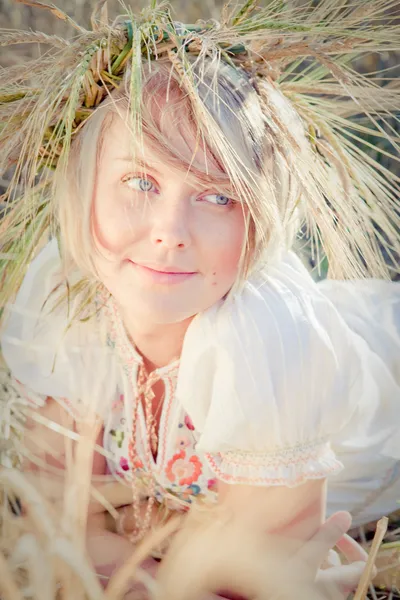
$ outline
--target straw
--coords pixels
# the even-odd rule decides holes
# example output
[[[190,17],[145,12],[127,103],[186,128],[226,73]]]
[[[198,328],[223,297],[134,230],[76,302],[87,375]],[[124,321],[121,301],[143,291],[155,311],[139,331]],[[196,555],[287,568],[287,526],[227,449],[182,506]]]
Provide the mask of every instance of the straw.
[[[364,600],[366,596],[370,583],[374,575],[373,574],[374,567],[377,555],[382,542],[387,530],[388,524],[388,517],[382,517],[377,524],[375,535],[370,549],[368,559],[364,570],[356,591],[354,596],[354,600]]]

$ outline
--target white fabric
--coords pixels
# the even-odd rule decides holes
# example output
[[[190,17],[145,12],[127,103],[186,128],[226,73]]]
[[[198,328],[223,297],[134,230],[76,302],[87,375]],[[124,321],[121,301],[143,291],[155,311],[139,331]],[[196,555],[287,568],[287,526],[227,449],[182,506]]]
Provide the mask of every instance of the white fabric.
[[[61,263],[57,242],[54,238],[42,250],[30,265],[14,303],[8,307],[5,322],[0,339],[2,355],[15,379],[29,389],[32,401],[39,405],[44,403],[47,396],[58,399],[68,410],[78,416],[77,410],[83,407],[90,408],[100,414],[104,414],[106,399],[111,397],[115,388],[116,366],[112,356],[100,341],[100,333],[93,318],[86,322],[76,322],[70,327],[68,315],[68,308],[63,305],[55,308],[59,294],[49,297],[51,293],[61,281]],[[75,305],[70,305],[69,314],[73,313]]]
[[[397,457],[400,416],[400,387],[395,378],[393,363],[400,363],[400,338],[393,337],[393,347],[397,354],[391,360],[392,371],[379,354],[375,353],[360,336],[351,330],[321,287],[315,283],[297,257],[291,253],[276,267],[271,267],[257,279],[246,283],[242,292],[196,317],[185,336],[177,394],[201,435],[197,448],[208,456],[221,478],[227,481],[240,477],[244,480],[272,480],[290,485],[337,470],[338,463],[328,445],[333,445],[340,461],[343,430],[349,437],[345,444],[376,453],[382,452],[387,439],[392,438],[392,446],[387,445],[387,454]],[[392,295],[400,299],[400,285],[389,283]],[[378,345],[387,333],[374,332]],[[363,325],[366,331],[370,325],[366,320]]]
[[[395,509],[400,489],[389,488],[400,476],[396,471],[399,457],[400,393],[399,369],[400,357],[400,284],[377,282],[324,282],[316,285],[296,256],[289,252],[282,262],[248,282],[240,293],[214,306],[194,319],[186,333],[177,382],[176,399],[193,421],[196,432],[196,452],[208,461],[208,467],[221,479],[234,483],[244,482],[259,485],[296,485],[305,480],[337,473],[331,479],[328,501],[330,509],[358,506],[383,483],[387,486],[384,509]],[[10,309],[1,337],[3,355],[15,378],[36,394],[64,399],[70,407],[88,403],[87,390],[95,388],[94,396],[102,401],[97,411],[106,418],[116,389],[124,390],[129,386],[110,349],[104,348],[94,319],[68,327],[66,309],[50,312],[44,304],[49,292],[59,280],[60,262],[57,245],[53,240],[32,263],[14,305]],[[374,507],[362,517],[379,515],[382,505],[376,500]]]

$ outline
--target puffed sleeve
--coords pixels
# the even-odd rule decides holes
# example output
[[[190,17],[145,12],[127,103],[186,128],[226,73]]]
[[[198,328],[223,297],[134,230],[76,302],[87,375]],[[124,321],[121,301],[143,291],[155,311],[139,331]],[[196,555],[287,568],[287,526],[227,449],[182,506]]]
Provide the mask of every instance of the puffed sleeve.
[[[11,374],[14,386],[20,394],[25,396],[33,406],[43,406],[48,396],[54,398],[69,412],[76,418],[82,417],[87,410],[92,410],[104,417],[106,398],[110,398],[115,386],[115,364],[106,347],[100,343],[100,334],[93,320],[70,322],[69,316],[75,307],[57,303],[57,291],[62,283],[61,264],[57,241],[53,239],[40,252],[30,265],[14,302],[8,307],[0,338],[2,356]]]
[[[364,341],[348,327],[332,303],[318,288],[296,255],[289,253],[284,260],[246,283],[242,290],[194,318],[185,338],[177,390],[178,398],[191,418],[199,435],[197,451],[203,455],[218,478],[229,483],[294,486],[310,479],[322,478],[343,468],[332,449],[332,439],[346,429],[351,421],[363,421],[363,426],[368,427],[367,421],[373,419],[379,398],[371,396],[376,388],[376,370],[380,371],[387,398],[395,393],[396,384],[390,374],[381,372],[384,366],[369,353]],[[361,402],[373,402],[366,413],[362,411]]]

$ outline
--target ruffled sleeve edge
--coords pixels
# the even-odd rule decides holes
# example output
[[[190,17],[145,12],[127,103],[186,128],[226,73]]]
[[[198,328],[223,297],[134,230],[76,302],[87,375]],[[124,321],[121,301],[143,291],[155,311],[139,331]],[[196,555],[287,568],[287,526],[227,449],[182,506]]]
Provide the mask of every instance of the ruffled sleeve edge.
[[[328,441],[320,441],[290,447],[272,452],[258,452],[232,451],[213,453],[203,453],[211,469],[219,480],[231,484],[242,484],[258,486],[278,486],[295,487],[309,480],[321,479],[343,470],[343,465],[336,457]]]

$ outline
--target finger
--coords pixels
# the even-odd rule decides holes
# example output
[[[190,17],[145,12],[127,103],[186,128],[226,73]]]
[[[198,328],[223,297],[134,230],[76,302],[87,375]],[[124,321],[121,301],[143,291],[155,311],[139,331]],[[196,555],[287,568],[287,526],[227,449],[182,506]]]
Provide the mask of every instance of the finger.
[[[314,536],[308,542],[304,544],[298,552],[297,557],[313,568],[318,568],[325,559],[328,554],[329,550],[336,546],[339,541],[348,530],[351,524],[351,517],[348,512],[342,511],[333,515],[324,523],[321,526]]]
[[[330,551],[329,549],[328,555],[321,565],[321,568],[325,569],[342,565],[341,560],[339,555],[335,550],[331,549]]]
[[[316,582],[325,586],[335,586],[342,590],[352,590],[356,588],[359,582],[365,567],[365,561],[360,562],[354,562],[349,565],[343,565],[324,570],[319,570],[317,575]]]
[[[367,552],[363,549],[359,543],[348,535],[346,533],[336,544],[337,547],[343,555],[349,562],[362,561],[368,561],[368,556]]]

